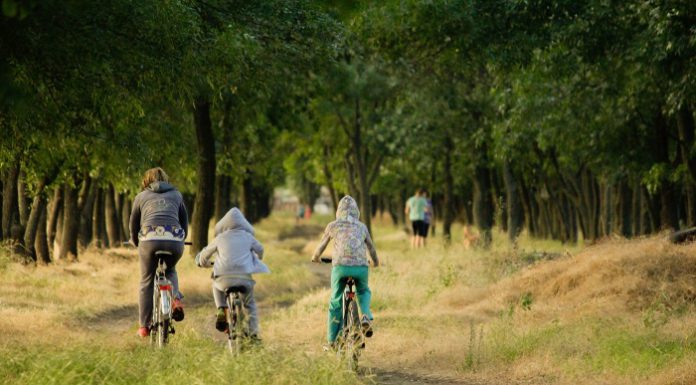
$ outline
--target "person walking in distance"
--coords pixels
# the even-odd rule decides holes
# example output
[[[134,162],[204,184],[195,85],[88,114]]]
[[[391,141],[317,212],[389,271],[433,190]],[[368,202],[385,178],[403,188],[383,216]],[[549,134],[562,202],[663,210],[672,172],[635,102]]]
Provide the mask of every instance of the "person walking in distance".
[[[424,246],[425,232],[427,231],[425,225],[425,215],[427,203],[426,199],[423,196],[423,190],[420,189],[415,192],[414,196],[410,197],[407,201],[405,207],[405,214],[408,215],[412,225],[412,231],[411,244],[412,248],[418,248]]]
[[[151,322],[153,307],[153,281],[157,267],[158,259],[155,255],[155,251],[164,251],[171,252],[170,256],[164,257],[167,266],[165,275],[173,284],[174,299],[172,313],[172,317],[176,322],[184,319],[184,312],[181,300],[183,296],[179,290],[179,286],[176,265],[183,253],[184,243],[188,228],[188,216],[181,193],[169,183],[168,176],[162,168],[156,167],[146,171],[141,182],[142,191],[135,197],[129,223],[131,242],[137,247],[140,260],[141,275],[139,301],[139,315],[140,327],[137,334],[141,337],[147,337],[150,333]]]

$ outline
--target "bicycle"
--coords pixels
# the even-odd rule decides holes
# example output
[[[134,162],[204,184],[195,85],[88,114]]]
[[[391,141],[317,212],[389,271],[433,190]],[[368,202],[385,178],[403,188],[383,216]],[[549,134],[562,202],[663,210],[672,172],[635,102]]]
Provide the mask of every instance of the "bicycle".
[[[234,355],[240,355],[242,347],[249,335],[248,326],[246,321],[248,317],[243,305],[242,296],[247,294],[247,288],[243,286],[232,286],[225,289],[227,308],[226,316],[228,327],[226,331],[228,342],[229,351]]]
[[[359,308],[356,298],[355,281],[353,277],[347,277],[346,285],[342,297],[342,315],[341,326],[339,334],[335,344],[337,354],[345,359],[350,370],[357,371],[358,366],[358,362],[361,352],[365,347],[365,337],[362,326],[360,321]],[[323,257],[319,259],[324,263],[331,263],[333,259]]]
[[[167,251],[155,251],[155,257],[159,259],[153,283],[154,287],[153,300],[152,320],[150,328],[151,345],[162,348],[168,344],[170,335],[175,333],[172,320],[173,290],[172,282],[166,278],[165,272],[167,267],[164,258],[172,255],[172,253]]]

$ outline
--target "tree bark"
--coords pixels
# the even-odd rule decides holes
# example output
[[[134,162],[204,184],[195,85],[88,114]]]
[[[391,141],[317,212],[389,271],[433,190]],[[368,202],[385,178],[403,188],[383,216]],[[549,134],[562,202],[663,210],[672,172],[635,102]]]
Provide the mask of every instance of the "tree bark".
[[[115,189],[111,183],[105,191],[105,197],[104,201],[105,205],[105,221],[108,243],[108,247],[114,248],[119,246],[121,240],[120,233],[120,222],[117,215],[117,211],[115,199]]]
[[[232,177],[225,175],[218,175],[217,180],[215,184],[215,218],[218,222],[227,212],[232,207],[231,200],[231,193]]]
[[[678,229],[678,222],[676,189],[672,181],[668,177],[663,177],[661,187],[659,190],[660,208],[660,212],[659,216],[661,229]],[[666,164],[669,170],[672,167],[669,154],[669,128],[666,120],[662,113],[658,113],[655,125],[655,134],[654,149],[657,163]]]
[[[677,111],[677,124],[680,148],[680,149],[684,163],[688,170],[691,177],[690,179],[692,183],[696,180],[696,155],[691,152],[694,146],[695,134],[695,125],[692,111],[686,103]]]
[[[482,156],[481,163],[477,165],[475,169],[474,188],[474,220],[481,234],[481,240],[484,247],[488,248],[492,241],[492,235],[491,230],[493,225],[494,215],[494,208],[492,200],[491,191],[490,172],[486,164],[487,154]],[[481,153],[485,153],[486,149],[484,148]]]
[[[92,239],[92,232],[93,218],[92,214],[94,210],[94,205],[99,193],[99,189],[96,182],[92,181],[87,195],[80,211],[80,222],[78,239],[80,247],[84,248],[88,247]]]
[[[633,236],[633,220],[637,219],[633,215],[633,210],[634,204],[633,199],[634,195],[630,188],[628,183],[624,181],[620,183],[619,190],[620,198],[619,209],[621,220],[621,232],[622,236],[629,238]]]
[[[323,148],[323,152],[325,161],[322,162],[322,166],[323,172],[327,182],[327,185],[334,210],[336,210],[338,204],[339,198],[334,185],[334,181],[333,174],[330,169],[328,163],[328,159],[330,159],[330,149],[328,145],[324,144]]]
[[[55,186],[53,197],[50,202],[50,208],[48,212],[47,222],[47,241],[50,252],[55,256],[54,246],[58,230],[58,222],[61,217],[60,213],[63,205],[63,190],[62,186]]]
[[[92,243],[98,248],[102,248],[107,247],[108,242],[105,238],[105,208],[104,202],[105,200],[105,193],[104,189],[95,186],[95,198],[92,211],[91,229],[92,237]]]
[[[121,197],[122,202],[120,214],[121,224],[122,242],[126,242],[130,240],[129,223],[130,215],[132,207],[132,203],[127,194],[123,193]]]
[[[64,187],[64,196],[63,219],[62,233],[60,250],[57,259],[61,260],[76,261],[78,257],[77,243],[77,239],[79,223],[78,196],[78,190],[67,184]]]
[[[49,264],[51,261],[49,250],[47,235],[47,208],[45,204],[40,214],[37,229],[37,231],[34,243],[34,247],[36,254],[36,259],[38,263]]]
[[[214,135],[212,129],[210,117],[210,101],[203,99],[199,99],[195,101],[193,113],[197,140],[198,168],[198,180],[193,212],[191,231],[192,248],[190,249],[192,253],[203,248],[207,245],[208,237],[208,228],[210,219],[213,213],[213,206],[214,200],[216,163]]]
[[[452,156],[454,149],[454,144],[450,135],[446,135],[444,142],[444,165],[443,163],[444,179],[443,224],[443,236],[446,242],[451,241],[451,228],[454,221],[454,187],[452,171]]]
[[[18,211],[19,219],[19,223],[23,229],[26,227],[27,222],[29,218],[30,207],[29,200],[27,196],[25,178],[26,178],[23,170],[21,168],[18,176],[17,187]]]
[[[3,176],[3,196],[2,219],[2,239],[11,239],[12,235],[12,228],[17,220],[17,213],[18,209],[17,204],[17,194],[19,169],[19,165],[11,165],[5,172]]]
[[[506,189],[506,195],[508,218],[508,236],[511,242],[515,244],[518,237],[522,230],[523,222],[524,224],[523,211],[517,181],[513,173],[512,168],[510,163],[506,161],[503,166],[503,173]]]
[[[31,208],[30,214],[27,220],[23,238],[24,238],[24,242],[26,253],[33,261],[37,262],[37,256],[35,246],[35,241],[37,237],[41,216],[45,214],[46,201],[43,192],[45,185],[45,177],[37,183],[36,191]]]

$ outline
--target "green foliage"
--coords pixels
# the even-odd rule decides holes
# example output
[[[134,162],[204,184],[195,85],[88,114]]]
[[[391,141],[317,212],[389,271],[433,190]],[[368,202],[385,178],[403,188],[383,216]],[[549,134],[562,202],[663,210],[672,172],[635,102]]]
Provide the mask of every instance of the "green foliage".
[[[0,376],[6,384],[155,384],[182,382],[191,383],[225,383],[231,381],[241,384],[354,384],[359,382],[354,374],[341,370],[341,363],[331,356],[312,358],[280,349],[256,349],[233,358],[224,345],[215,343],[209,339],[193,334],[178,336],[167,350],[154,350],[147,345],[135,346],[122,350],[101,346],[76,346],[66,349],[52,349],[48,347],[30,346],[20,350],[2,351],[9,358],[0,363]],[[43,359],[35,359],[39,353]]]

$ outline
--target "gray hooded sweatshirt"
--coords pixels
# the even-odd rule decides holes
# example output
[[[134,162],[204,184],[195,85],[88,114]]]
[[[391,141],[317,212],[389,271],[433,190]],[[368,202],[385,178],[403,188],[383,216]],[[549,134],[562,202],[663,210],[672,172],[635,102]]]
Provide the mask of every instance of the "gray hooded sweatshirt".
[[[170,238],[173,240],[184,241],[188,228],[188,217],[181,193],[171,184],[164,182],[154,182],[137,195],[134,200],[129,224],[131,240],[137,245],[143,237],[140,233],[143,228],[149,226],[171,226],[180,228],[183,232],[177,231],[175,235]]]
[[[217,277],[229,275],[244,276],[260,273],[270,273],[269,269],[262,261],[264,250],[262,245],[254,236],[254,229],[238,208],[233,208],[215,225],[215,239],[196,256],[197,266],[210,267],[212,255],[217,254],[213,268],[213,276]]]

